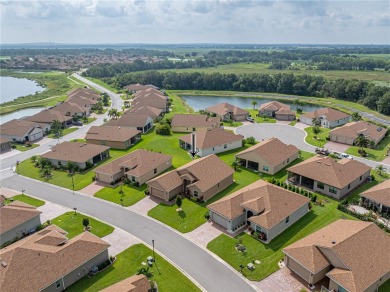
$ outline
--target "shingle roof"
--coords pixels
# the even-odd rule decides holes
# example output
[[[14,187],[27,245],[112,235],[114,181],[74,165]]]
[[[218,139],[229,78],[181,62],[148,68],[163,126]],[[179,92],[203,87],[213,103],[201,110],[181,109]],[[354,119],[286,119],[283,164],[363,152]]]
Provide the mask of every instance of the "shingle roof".
[[[134,98],[131,103],[132,107],[136,108],[138,107],[145,106],[149,106],[154,107],[160,109],[165,109],[167,106],[167,100],[165,96],[150,93],[145,95],[137,97]]]
[[[34,115],[27,118],[25,119],[27,120],[42,123],[51,123],[56,120],[63,122],[71,120],[72,118],[71,116],[67,116],[58,111],[54,108],[52,109],[46,109]]]
[[[55,110],[60,112],[65,115],[70,114],[70,116],[73,116],[74,114],[83,113],[85,112],[85,109],[77,104],[73,102],[69,101],[69,102],[66,101],[55,107],[54,108]]]
[[[378,203],[380,203],[386,206],[390,207],[390,179],[387,179],[381,183],[361,193],[361,196],[365,197]]]
[[[30,220],[35,217],[39,216],[42,212],[36,209],[35,207],[19,201],[16,201],[11,203],[0,208],[0,234],[3,234],[8,231]]]
[[[111,120],[106,123],[105,126],[113,126],[132,127],[144,127],[148,121],[149,117],[148,115],[142,115],[130,112],[131,111],[127,111],[122,114],[120,118],[116,120]]]
[[[175,114],[172,119],[171,126],[174,127],[215,127],[219,125],[220,123],[220,118],[213,118],[206,115],[196,114]]]
[[[29,133],[36,127],[41,127],[38,123],[26,120],[18,120],[14,119],[10,121],[5,123],[1,126],[0,136],[1,135],[8,135],[23,136]]]
[[[92,126],[87,133],[85,139],[88,140],[92,140],[113,141],[124,142],[141,133],[140,131],[131,128],[125,127],[103,126]]]
[[[255,214],[254,216],[250,217],[249,221],[253,222],[265,228],[270,229],[310,201],[311,200],[303,196],[261,180],[259,180],[209,205],[208,208],[231,220],[243,214],[244,208],[252,210]]]
[[[167,100],[168,97],[164,95],[161,91],[154,88],[148,88],[148,89],[137,91],[133,96],[133,98],[142,98],[146,97],[153,98],[160,98],[164,100]]]
[[[100,94],[97,92],[91,89],[85,88],[78,88],[76,89],[75,89],[68,94],[69,99],[73,98],[77,96],[83,96],[92,99],[92,98],[96,99],[100,99]]]
[[[271,138],[261,142],[247,149],[242,151],[235,155],[236,157],[240,158],[240,155],[249,153],[253,153],[270,164],[270,166],[276,166],[299,152],[298,148],[293,145],[289,145],[285,144],[277,138]]]
[[[286,104],[276,101],[270,101],[272,102],[265,103],[260,105],[259,110],[263,110],[276,111],[281,109],[290,110],[290,106]]]
[[[228,103],[221,103],[209,107],[205,109],[206,111],[214,113],[218,115],[224,115],[228,113],[232,113],[234,115],[245,115],[250,113],[246,110]]]
[[[145,90],[149,88],[157,88],[156,86],[148,84],[146,85],[141,84],[137,83],[138,84],[132,84],[124,87],[127,89],[132,91],[136,91]]]
[[[135,275],[125,279],[102,290],[100,291],[103,292],[148,292],[151,287],[149,282],[146,276],[141,274],[142,275]]]
[[[172,157],[168,155],[141,149],[139,149],[130,153],[101,166],[97,167],[94,171],[100,173],[112,175],[122,171],[122,167],[126,167],[130,168],[127,174],[132,175],[139,177],[153,170],[159,166],[168,162],[171,161]]]
[[[283,250],[286,254],[295,260],[312,273],[316,273],[327,266],[331,265],[331,259],[329,259],[321,251],[321,249],[327,249],[343,262],[346,268],[339,267],[328,272],[327,276],[334,280],[345,288],[351,292],[365,291],[368,287],[384,275],[390,271],[390,237],[377,227],[374,223],[351,220],[340,219],[327,226],[296,242],[287,247]]]
[[[40,291],[52,284],[59,279],[82,265],[108,248],[109,244],[89,232],[84,232],[68,241],[66,237],[60,233],[55,225],[50,226],[0,250],[0,256],[2,264],[0,266],[0,286],[3,291]]]
[[[202,129],[195,132],[196,136],[196,147],[200,149],[208,148],[217,146],[238,141],[243,140],[244,137],[242,135],[238,135],[232,132],[226,131],[220,128],[216,128],[212,129]],[[179,140],[180,140],[190,144],[192,143],[192,134],[191,134],[180,137]]]
[[[69,97],[68,101],[78,105],[83,108],[84,107],[91,107],[99,102],[99,101],[95,99],[96,100],[91,99],[87,97],[81,96],[74,96],[70,98]]]
[[[345,187],[361,176],[372,169],[365,164],[352,159],[345,158],[340,160],[337,160],[333,158],[320,156],[314,156],[302,162],[287,169],[289,171],[326,184],[341,189]]]
[[[334,134],[335,135],[343,136],[354,139],[358,137],[361,134],[370,139],[371,139],[375,140],[380,138],[385,135],[386,131],[387,130],[383,128],[367,122],[360,121],[358,122],[354,122],[348,123],[341,127],[334,129],[329,132],[330,135]]]
[[[162,111],[163,110],[154,107],[148,106],[143,106],[139,107],[135,107],[130,110],[130,112],[137,113],[135,114],[147,115],[155,119],[156,118],[161,115]]]
[[[310,112],[306,113],[302,115],[301,114],[301,118],[307,118],[311,119],[323,116],[329,121],[332,122],[342,119],[350,117],[350,115],[335,109],[331,108],[323,108]]]
[[[95,156],[109,149],[109,147],[101,145],[90,144],[78,142],[63,142],[51,148],[51,151],[43,154],[42,157],[50,159],[65,161],[69,161],[78,163],[82,163],[87,161],[91,159]]]

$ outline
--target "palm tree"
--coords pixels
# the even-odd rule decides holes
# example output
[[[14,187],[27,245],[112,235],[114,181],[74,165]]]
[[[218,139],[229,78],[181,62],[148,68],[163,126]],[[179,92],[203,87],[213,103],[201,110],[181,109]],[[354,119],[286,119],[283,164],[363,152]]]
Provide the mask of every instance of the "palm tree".
[[[363,148],[368,148],[368,147],[370,144],[370,140],[368,139],[363,135],[359,135],[359,136],[355,141],[355,145],[361,148],[360,149],[362,152],[363,150]]]
[[[312,125],[315,126],[319,126],[317,127],[321,126],[321,121],[318,117],[314,117],[313,119],[312,117]]]
[[[258,103],[256,100],[252,100],[251,103],[253,107],[254,110],[255,108]]]
[[[110,109],[108,112],[108,116],[114,119],[116,119],[119,115],[118,110],[114,108]]]
[[[382,172],[387,172],[387,168],[386,168],[381,164],[380,164],[375,167],[377,168],[375,168],[379,175],[382,176]]]
[[[239,165],[237,161],[238,160],[236,160],[232,162],[231,165],[232,167],[233,165],[234,170],[237,170],[238,165]]]

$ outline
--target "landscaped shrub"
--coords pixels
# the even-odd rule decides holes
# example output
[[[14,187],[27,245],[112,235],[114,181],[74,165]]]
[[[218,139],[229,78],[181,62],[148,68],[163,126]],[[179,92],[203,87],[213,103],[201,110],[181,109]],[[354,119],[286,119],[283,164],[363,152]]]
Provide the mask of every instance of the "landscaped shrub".
[[[314,203],[316,203],[317,199],[317,195],[314,195],[311,197],[311,201]]]
[[[254,137],[251,136],[245,139],[245,140],[247,144],[252,144],[252,145],[256,143],[256,141]]]
[[[171,135],[171,129],[169,125],[167,124],[161,124],[156,127],[156,134],[163,135]]]
[[[208,220],[210,219],[210,215],[208,211],[207,211],[204,216],[205,219]]]

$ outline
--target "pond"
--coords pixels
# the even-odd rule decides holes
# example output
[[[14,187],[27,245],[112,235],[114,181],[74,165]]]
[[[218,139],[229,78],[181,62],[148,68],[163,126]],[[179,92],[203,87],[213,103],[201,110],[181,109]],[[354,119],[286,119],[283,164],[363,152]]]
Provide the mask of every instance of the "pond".
[[[0,124],[3,124],[11,120],[16,119],[21,119],[21,118],[33,115],[41,111],[42,111],[43,107],[31,107],[33,108],[28,108],[20,110],[7,114],[0,115]]]
[[[251,102],[254,98],[239,97],[233,96],[181,96],[186,103],[196,111],[203,110],[208,107],[220,103],[229,103],[242,108],[253,108]],[[302,107],[304,112],[308,112],[316,110],[322,107],[310,104],[306,104]],[[260,98],[256,98],[257,104],[257,108],[262,104],[272,101],[274,99]],[[292,110],[296,109],[295,105],[288,101],[282,101],[282,102],[290,105]]]
[[[8,102],[22,96],[26,96],[31,94],[35,94],[37,92],[41,92],[45,90],[45,88],[37,84],[37,82],[33,81],[23,78],[18,78],[6,76],[0,76],[0,83],[1,87],[0,96],[1,103]]]

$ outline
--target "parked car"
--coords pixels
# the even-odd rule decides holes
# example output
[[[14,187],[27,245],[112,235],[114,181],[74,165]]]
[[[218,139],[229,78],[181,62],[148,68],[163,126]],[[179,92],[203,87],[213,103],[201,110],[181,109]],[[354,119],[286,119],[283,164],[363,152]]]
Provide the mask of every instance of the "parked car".
[[[254,119],[250,117],[245,118],[248,119],[246,120],[252,123],[254,123]]]
[[[353,159],[353,157],[345,153],[341,153],[340,155],[339,153],[339,157],[340,159],[344,158]]]
[[[73,122],[74,125],[79,126],[83,126],[83,123],[80,121],[76,121],[78,122]]]

